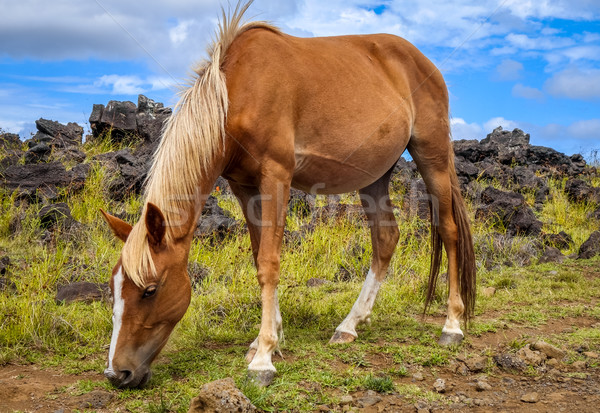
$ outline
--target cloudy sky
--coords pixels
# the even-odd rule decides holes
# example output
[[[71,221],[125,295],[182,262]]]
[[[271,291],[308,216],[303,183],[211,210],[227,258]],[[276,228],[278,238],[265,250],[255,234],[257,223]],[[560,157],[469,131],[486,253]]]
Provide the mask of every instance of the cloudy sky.
[[[531,134],[532,143],[552,147],[569,154],[600,149],[600,0],[256,0],[247,14],[251,18],[271,21],[290,34],[307,37],[346,34],[386,32],[402,36],[420,48],[443,72],[450,90],[454,138],[482,138],[499,124],[506,129],[518,127]],[[220,8],[228,0],[147,0],[143,2],[122,0],[0,0],[0,128],[28,138],[36,119],[43,117],[65,122],[74,121],[86,126],[93,103],[106,103],[110,100],[130,100],[136,102],[139,93],[169,105],[175,104],[174,86],[184,80],[192,64],[203,57],[206,44],[212,35]]]

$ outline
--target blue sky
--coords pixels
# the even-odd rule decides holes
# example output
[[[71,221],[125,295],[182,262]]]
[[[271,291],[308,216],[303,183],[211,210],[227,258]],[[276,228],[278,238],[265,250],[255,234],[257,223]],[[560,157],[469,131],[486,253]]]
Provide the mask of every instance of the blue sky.
[[[569,154],[600,149],[600,0],[482,0],[478,1],[426,0],[328,0],[256,0],[247,16],[271,21],[292,35],[309,36],[386,32],[400,35],[415,44],[442,70],[449,86],[454,138],[482,138],[499,124],[506,129],[518,127],[531,134],[532,143],[552,147]],[[175,104],[175,86],[184,80],[192,64],[204,57],[205,47],[212,34],[222,2],[210,0],[148,0],[142,3],[124,0],[0,0],[0,128],[27,137],[35,129],[34,120],[43,117],[65,122],[74,121],[85,127],[93,104],[117,100],[137,101],[138,92],[169,105]]]

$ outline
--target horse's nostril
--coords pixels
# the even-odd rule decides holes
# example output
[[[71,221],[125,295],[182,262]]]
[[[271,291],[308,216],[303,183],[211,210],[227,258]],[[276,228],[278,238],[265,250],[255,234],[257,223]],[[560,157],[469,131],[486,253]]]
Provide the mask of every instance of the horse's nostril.
[[[121,370],[120,372],[119,370],[118,378],[121,383],[121,385],[126,385],[133,377],[132,372],[128,370]]]

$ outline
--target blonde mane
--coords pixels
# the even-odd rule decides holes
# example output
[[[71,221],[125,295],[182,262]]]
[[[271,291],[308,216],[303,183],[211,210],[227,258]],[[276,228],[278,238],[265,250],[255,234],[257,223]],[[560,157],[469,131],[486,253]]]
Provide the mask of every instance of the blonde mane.
[[[215,38],[208,48],[208,58],[197,66],[186,87],[180,91],[180,99],[175,108],[175,113],[166,123],[147,178],[145,193],[146,203],[151,202],[159,207],[165,216],[167,223],[165,242],[170,244],[174,239],[173,224],[181,220],[178,211],[188,211],[198,196],[198,186],[202,177],[211,167],[211,162],[218,153],[224,150],[225,124],[228,107],[228,96],[225,77],[221,67],[230,46],[239,35],[248,30],[255,28],[263,28],[278,32],[277,28],[265,22],[242,23],[242,17],[254,0],[250,0],[246,4],[238,3],[233,13],[228,14],[223,10]],[[150,252],[144,219],[146,210],[146,205],[142,212],[142,217],[133,228],[122,250],[122,262],[125,272],[137,286],[143,287],[148,277],[156,277],[156,270]]]

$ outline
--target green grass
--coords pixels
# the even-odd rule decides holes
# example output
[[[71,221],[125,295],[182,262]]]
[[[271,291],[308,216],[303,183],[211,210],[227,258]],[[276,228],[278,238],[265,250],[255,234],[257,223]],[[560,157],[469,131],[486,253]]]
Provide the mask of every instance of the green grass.
[[[440,348],[436,343],[446,306],[446,286],[441,281],[427,316],[421,317],[430,258],[428,223],[398,210],[400,241],[373,311],[371,324],[359,326],[359,341],[345,346],[326,346],[329,337],[353,305],[370,264],[372,250],[367,225],[361,217],[323,220],[298,244],[283,244],[279,294],[286,338],[282,348],[285,359],[274,358],[279,372],[272,387],[259,389],[246,379],[244,356],[248,345],[257,335],[260,322],[260,294],[247,233],[240,231],[229,235],[224,241],[194,240],[189,259],[208,269],[208,274],[194,289],[191,306],[153,367],[154,377],[147,389],[116,391],[105,381],[81,380],[75,388],[82,394],[98,388],[115,392],[120,406],[131,411],[185,411],[203,383],[230,376],[258,408],[267,411],[309,411],[322,404],[334,405],[342,394],[370,389],[382,393],[396,392],[409,400],[441,401],[444,397],[409,382],[410,373],[423,369],[443,369],[452,362],[462,348]],[[57,229],[51,243],[43,242],[46,231],[40,228],[37,215],[42,205],[18,201],[15,194],[0,191],[0,251],[11,258],[10,276],[18,290],[0,292],[0,363],[31,363],[60,369],[66,374],[103,371],[111,330],[111,309],[108,303],[61,305],[53,300],[59,285],[74,281],[106,282],[120,253],[121,243],[115,240],[98,213],[99,209],[138,215],[143,202],[136,196],[118,204],[107,199],[106,188],[109,177],[106,170],[94,164],[84,188],[75,194],[63,193],[59,200],[69,203],[73,217],[83,225],[76,233]],[[490,299],[479,294],[476,315],[466,340],[502,330],[506,326],[536,328],[555,318],[586,317],[599,320],[600,278],[597,274],[600,259],[521,267],[525,262],[537,263],[535,239],[526,238],[508,239],[499,227],[493,235],[488,223],[474,223],[479,277],[478,291],[492,285],[497,291]],[[593,205],[570,203],[563,194],[564,181],[549,181],[552,197],[537,214],[547,233],[565,231],[575,240],[571,254],[599,224],[586,218]],[[600,344],[597,328],[577,328],[571,333],[556,333],[548,339],[572,348],[583,345],[598,351]],[[88,157],[110,150],[120,149],[105,138],[86,145]],[[241,220],[241,210],[233,198],[218,194],[220,205]],[[293,215],[287,221],[289,231],[300,229],[310,218]],[[307,281],[313,277],[329,281],[320,287],[307,287]],[[358,202],[355,193],[342,198],[343,203]],[[392,198],[400,199],[404,188],[396,186]],[[318,206],[327,203],[324,197],[318,197]],[[522,344],[518,340],[511,344],[515,349]],[[476,206],[469,205],[471,218]]]

